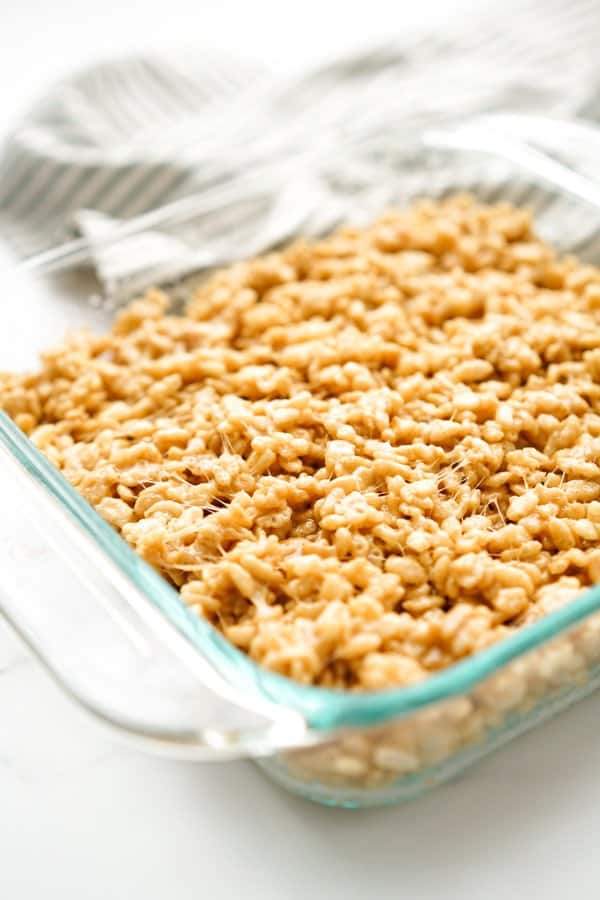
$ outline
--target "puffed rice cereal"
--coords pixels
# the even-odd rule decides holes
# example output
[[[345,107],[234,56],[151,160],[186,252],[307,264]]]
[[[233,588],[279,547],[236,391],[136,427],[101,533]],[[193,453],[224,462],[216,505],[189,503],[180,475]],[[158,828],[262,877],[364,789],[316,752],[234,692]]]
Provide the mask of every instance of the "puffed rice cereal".
[[[182,317],[169,312],[169,295],[154,289],[119,314],[109,334],[76,333],[43,356],[40,372],[0,375],[0,405],[126,541],[180,591],[181,599],[259,664],[298,681],[336,688],[371,690],[412,683],[499,640],[572,599],[579,590],[600,579],[600,270],[557,254],[534,234],[528,212],[503,204],[484,206],[463,195],[437,203],[421,201],[405,211],[390,211],[365,230],[348,227],[317,243],[298,242],[284,250],[219,271],[198,289]],[[411,769],[409,752],[381,746],[379,765]]]

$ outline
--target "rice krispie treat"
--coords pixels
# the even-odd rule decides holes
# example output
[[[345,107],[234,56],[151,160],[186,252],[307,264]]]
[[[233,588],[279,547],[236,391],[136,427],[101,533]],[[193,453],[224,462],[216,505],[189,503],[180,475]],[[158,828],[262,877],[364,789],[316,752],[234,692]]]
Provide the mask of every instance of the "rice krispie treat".
[[[0,405],[137,552],[180,590],[182,599],[260,664],[299,681],[337,688],[374,689],[411,683],[478,650],[560,606],[600,576],[600,270],[557,255],[534,235],[528,213],[507,205],[483,206],[462,195],[437,204],[422,201],[404,212],[390,211],[365,230],[346,228],[319,243],[297,243],[282,252],[235,265],[215,275],[198,290],[183,316],[169,315],[169,296],[154,290],[120,314],[108,335],[75,334],[44,356],[39,373],[0,376]]]

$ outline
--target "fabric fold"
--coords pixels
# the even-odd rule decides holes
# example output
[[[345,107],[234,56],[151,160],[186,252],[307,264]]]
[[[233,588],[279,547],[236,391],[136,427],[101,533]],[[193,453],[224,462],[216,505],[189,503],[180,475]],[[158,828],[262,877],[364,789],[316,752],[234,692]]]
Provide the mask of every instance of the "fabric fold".
[[[600,120],[600,11],[595,0],[532,0],[518,5],[492,4],[483,16],[455,24],[445,32],[407,36],[331,62],[288,82],[281,82],[259,67],[213,54],[177,59],[171,56],[133,58],[97,65],[57,85],[26,116],[7,141],[0,157],[0,235],[21,258],[56,245],[80,232],[93,248],[104,240],[115,222],[128,220],[160,205],[232,182],[244,172],[267,172],[261,192],[252,198],[242,194],[213,215],[132,239],[118,251],[96,253],[97,271],[107,290],[123,293],[159,275],[189,272],[205,260],[227,261],[228,257],[258,252],[290,236],[290,222],[314,235],[353,210],[358,197],[376,199],[384,154],[389,168],[390,146],[405,149],[420,129],[499,109]],[[553,152],[569,154],[570,163],[596,176],[600,171],[586,150],[558,129],[551,142]],[[415,180],[405,155],[393,175],[398,182]],[[290,174],[284,192],[277,174],[283,165]],[[282,213],[283,201],[289,204],[287,216]]]

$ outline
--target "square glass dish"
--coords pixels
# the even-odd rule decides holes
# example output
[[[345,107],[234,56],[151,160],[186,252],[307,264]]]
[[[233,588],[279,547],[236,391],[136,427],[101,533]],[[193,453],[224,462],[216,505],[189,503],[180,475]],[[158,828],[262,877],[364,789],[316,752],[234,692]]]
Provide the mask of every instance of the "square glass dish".
[[[0,486],[4,527],[0,539],[0,610],[70,695],[85,708],[141,745],[170,755],[198,759],[252,756],[272,778],[296,793],[327,804],[360,807],[406,800],[453,776],[490,751],[592,691],[600,682],[600,587],[591,588],[555,612],[489,648],[411,686],[370,693],[344,692],[300,685],[257,666],[181,602],[176,591],[139,557],[70,485],[4,413],[0,413]],[[368,218],[385,205],[406,203],[414,196],[438,197],[466,189],[488,203],[503,199],[532,207],[539,232],[562,251],[574,251],[593,262],[600,262],[600,189],[592,181],[532,144],[533,135],[570,128],[590,146],[599,141],[595,133],[581,126],[523,118],[510,123],[477,122],[405,141],[400,150],[392,140],[380,140],[365,151],[369,176],[364,185],[341,185],[340,192],[352,193],[348,218]],[[77,241],[21,265],[4,265],[0,338],[0,371],[33,368],[37,355],[73,328],[107,329],[115,313],[110,304],[88,302],[99,290],[90,278],[90,251]],[[107,236],[95,253],[122,247],[129,236],[158,227],[161,231],[212,213],[206,199],[160,210]],[[176,268],[162,279],[174,280]]]

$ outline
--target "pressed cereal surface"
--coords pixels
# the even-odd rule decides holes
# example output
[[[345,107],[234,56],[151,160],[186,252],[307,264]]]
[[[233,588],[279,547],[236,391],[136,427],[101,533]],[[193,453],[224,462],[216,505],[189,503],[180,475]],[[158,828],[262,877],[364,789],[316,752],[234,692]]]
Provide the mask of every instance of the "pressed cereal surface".
[[[215,275],[197,291],[184,316],[168,315],[169,296],[155,290],[120,313],[109,335],[75,334],[44,356],[41,372],[0,376],[0,405],[138,553],[181,590],[182,599],[260,664],[301,682],[352,689],[374,689],[411,683],[493,642],[563,604],[600,576],[600,270],[557,255],[533,234],[528,213],[505,205],[483,206],[463,196],[388,213],[364,230],[346,228],[317,244],[297,243],[280,253],[236,265]]]

